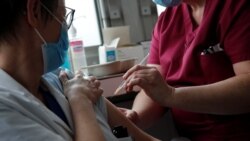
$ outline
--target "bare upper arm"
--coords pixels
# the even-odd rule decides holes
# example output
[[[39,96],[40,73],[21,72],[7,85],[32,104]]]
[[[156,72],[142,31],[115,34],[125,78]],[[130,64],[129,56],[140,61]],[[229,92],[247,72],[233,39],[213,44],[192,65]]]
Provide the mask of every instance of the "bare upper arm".
[[[236,75],[246,74],[250,73],[250,60],[246,61],[244,61],[237,63],[233,64],[233,68]]]
[[[116,107],[116,106],[111,103],[106,99],[106,101],[105,99],[107,107],[108,115],[108,121],[111,127],[118,126],[122,126],[127,128],[130,135],[134,137],[135,140],[139,141],[143,140],[144,141],[160,141],[156,139],[144,132],[140,129],[122,114]]]

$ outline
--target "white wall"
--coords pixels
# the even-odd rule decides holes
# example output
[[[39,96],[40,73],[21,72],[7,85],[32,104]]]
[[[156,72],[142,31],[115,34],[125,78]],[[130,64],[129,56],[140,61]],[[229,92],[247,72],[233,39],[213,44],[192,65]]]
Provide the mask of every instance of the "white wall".
[[[84,46],[94,46],[99,45],[102,43],[101,40],[100,29],[98,20],[96,11],[97,13],[96,5],[94,0],[66,0],[66,6],[72,8],[76,10],[75,13],[73,24],[77,30],[78,37],[82,38],[83,42],[84,42]]]
[[[167,8],[159,5],[157,5],[157,10],[158,16]]]

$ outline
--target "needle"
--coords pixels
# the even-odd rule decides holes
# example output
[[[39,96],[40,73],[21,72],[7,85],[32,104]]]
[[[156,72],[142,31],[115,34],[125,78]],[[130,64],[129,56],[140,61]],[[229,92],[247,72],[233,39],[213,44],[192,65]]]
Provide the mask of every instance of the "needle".
[[[127,81],[123,80],[116,90],[115,89],[114,95],[117,95],[122,89],[125,85],[126,83],[125,82]],[[149,57],[149,52],[142,60],[138,65],[140,65],[144,64],[148,57]]]

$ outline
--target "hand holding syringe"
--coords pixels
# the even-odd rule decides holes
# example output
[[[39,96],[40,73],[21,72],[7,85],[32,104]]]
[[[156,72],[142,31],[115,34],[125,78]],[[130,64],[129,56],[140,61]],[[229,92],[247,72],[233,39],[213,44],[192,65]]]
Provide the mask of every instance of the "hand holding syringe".
[[[124,87],[126,83],[125,79],[123,82],[122,80],[122,82],[115,91],[114,94],[114,95],[118,95],[119,93]],[[143,65],[147,59],[149,55],[150,54],[147,54],[138,65]]]

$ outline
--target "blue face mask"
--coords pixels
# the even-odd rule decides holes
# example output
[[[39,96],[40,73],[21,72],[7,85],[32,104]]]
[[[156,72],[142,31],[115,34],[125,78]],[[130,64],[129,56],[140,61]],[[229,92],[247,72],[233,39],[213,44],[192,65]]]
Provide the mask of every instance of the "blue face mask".
[[[159,5],[166,7],[171,7],[176,6],[180,4],[181,4],[182,0],[153,0],[153,2]]]
[[[47,73],[56,69],[61,66],[65,61],[65,57],[66,59],[67,52],[69,45],[68,35],[67,31],[68,31],[66,24],[62,24],[62,26],[59,41],[56,43],[47,43],[41,35],[37,29],[35,29],[36,32],[41,39],[44,43],[42,46],[43,59],[44,65],[44,73]]]

